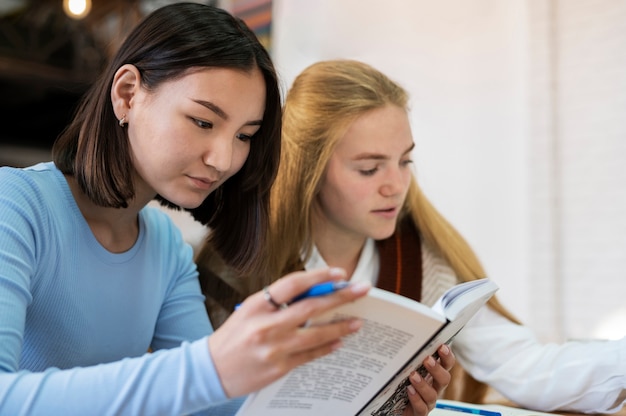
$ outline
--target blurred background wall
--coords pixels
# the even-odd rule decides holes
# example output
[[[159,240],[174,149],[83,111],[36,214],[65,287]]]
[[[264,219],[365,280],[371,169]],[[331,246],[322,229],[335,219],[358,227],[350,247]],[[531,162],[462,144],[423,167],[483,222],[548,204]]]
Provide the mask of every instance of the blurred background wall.
[[[626,0],[446,0],[434,1],[317,0],[274,0],[272,52],[287,87],[299,71],[316,60],[335,58],[355,58],[376,66],[407,88],[412,96],[411,118],[416,145],[414,156],[418,180],[436,207],[455,225],[477,251],[490,277],[502,285],[499,295],[507,307],[536,330],[543,339],[556,341],[568,338],[614,338],[626,335],[625,288],[626,246]]]
[[[375,66],[403,85],[411,93],[411,119],[416,145],[414,156],[418,180],[436,207],[457,227],[478,253],[488,273],[501,287],[498,297],[545,341],[579,338],[617,338],[626,335],[625,277],[626,253],[626,0],[312,0],[224,0],[209,2],[244,17],[269,47],[286,90],[300,71],[317,60],[337,58],[359,59]],[[69,118],[77,100],[124,34],[145,13],[170,1],[144,0],[93,0],[90,14],[82,20],[68,19],[60,6],[63,0],[0,0],[0,164],[20,165],[49,158],[49,146]],[[204,232],[192,222],[176,218],[192,243],[198,244]]]

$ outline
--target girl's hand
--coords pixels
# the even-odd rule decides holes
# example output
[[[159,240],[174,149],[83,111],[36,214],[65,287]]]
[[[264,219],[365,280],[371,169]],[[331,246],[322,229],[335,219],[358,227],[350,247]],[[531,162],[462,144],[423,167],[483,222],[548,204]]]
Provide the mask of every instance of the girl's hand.
[[[424,360],[424,366],[429,373],[427,377],[422,377],[416,372],[412,373],[409,378],[411,384],[407,387],[409,400],[410,405],[405,408],[402,416],[425,416],[434,408],[438,397],[445,387],[449,384],[451,377],[449,371],[454,365],[456,361],[454,355],[448,346],[444,344],[438,348],[439,360],[429,357]]]
[[[291,273],[267,287],[270,298],[261,291],[250,296],[240,306],[209,339],[209,350],[226,395],[232,397],[244,395],[258,390],[281,377],[297,366],[332,352],[341,346],[341,338],[360,329],[362,322],[356,319],[307,327],[303,326],[310,318],[345,303],[351,302],[367,294],[371,285],[359,283],[353,284],[332,294],[305,299],[294,303],[284,309],[277,308],[272,301],[279,305],[287,302],[309,289],[313,285],[327,281],[337,281],[346,279],[345,271],[335,268]]]

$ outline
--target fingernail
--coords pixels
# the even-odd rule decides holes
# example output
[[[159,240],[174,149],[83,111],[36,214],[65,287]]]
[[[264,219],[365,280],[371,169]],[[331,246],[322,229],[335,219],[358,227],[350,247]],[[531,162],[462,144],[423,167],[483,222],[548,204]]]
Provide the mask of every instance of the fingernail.
[[[337,267],[331,267],[329,270],[329,274],[334,277],[344,277],[344,279],[347,275],[344,269]]]
[[[416,391],[413,386],[409,384],[408,388],[407,388],[409,395],[410,395],[412,396],[416,394]]]
[[[342,347],[343,346],[343,342],[340,340],[338,340],[338,341],[333,344],[332,343],[331,350],[334,351]]]
[[[443,355],[448,355],[450,352],[450,348],[445,344],[443,344],[440,348],[440,353],[445,354]]]
[[[354,332],[358,330],[362,327],[363,322],[361,320],[355,319],[356,320],[352,320],[349,324],[349,329]]]
[[[429,367],[434,367],[435,365],[435,361],[433,357],[431,356],[430,356],[426,359],[425,364]]]
[[[371,288],[371,283],[367,282],[357,282],[349,286],[350,287],[352,292],[355,293],[359,294],[364,293],[370,290]]]
[[[410,376],[413,381],[417,383],[421,382],[422,378],[420,376],[417,372],[412,372]]]

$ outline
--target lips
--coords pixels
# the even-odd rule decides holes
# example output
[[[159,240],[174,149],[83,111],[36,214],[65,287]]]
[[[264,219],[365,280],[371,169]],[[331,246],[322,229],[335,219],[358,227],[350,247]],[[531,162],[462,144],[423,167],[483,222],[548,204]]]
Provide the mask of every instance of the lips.
[[[397,214],[398,210],[395,206],[390,208],[386,208],[377,210],[373,210],[372,212],[377,215],[386,218],[395,218]]]
[[[191,177],[192,176],[189,177],[194,186],[202,190],[210,190],[212,187],[217,181],[218,180],[212,180],[207,178],[197,177]]]
[[[396,207],[389,207],[391,208],[386,208],[375,210],[372,211],[374,212],[378,212],[387,213],[394,212],[396,211]]]

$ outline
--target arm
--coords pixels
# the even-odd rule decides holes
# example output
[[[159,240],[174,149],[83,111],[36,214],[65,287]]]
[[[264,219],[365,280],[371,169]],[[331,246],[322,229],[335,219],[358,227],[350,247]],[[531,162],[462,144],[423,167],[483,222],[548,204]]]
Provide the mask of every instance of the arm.
[[[185,343],[179,348],[112,363],[89,367],[60,370],[52,368],[35,373],[25,371],[0,373],[0,414],[20,414],[39,415],[60,414],[71,415],[100,414],[132,415],[141,414],[183,414],[199,410],[212,403],[218,404],[226,400],[207,349],[207,339],[202,339],[191,343]]]
[[[184,267],[174,275],[179,284],[172,284],[157,277],[170,274],[158,260],[192,255],[153,248],[141,254],[123,252],[124,268],[115,260],[103,267],[94,267],[91,261],[83,260],[76,272],[78,260],[87,257],[99,263],[110,257],[106,254],[93,256],[81,230],[78,210],[68,209],[69,190],[59,189],[62,178],[50,186],[50,178],[39,190],[36,181],[23,173],[9,174],[0,168],[0,271],[0,414],[187,414],[224,402],[227,398],[245,395],[280,377],[296,366],[329,352],[340,344],[339,338],[359,329],[352,320],[306,329],[301,327],[310,317],[366,294],[368,287],[347,289],[326,297],[299,302],[292,308],[278,312],[257,292],[230,322],[210,337],[197,338],[211,331],[195,276]],[[323,271],[297,274],[274,284],[278,299],[291,299],[315,283],[346,277]],[[35,320],[29,323],[35,305],[45,307]],[[57,338],[59,348],[51,352],[48,341],[51,336]],[[33,328],[42,342],[24,336]],[[144,355],[151,339],[157,352]],[[170,349],[184,338],[198,340]],[[162,241],[163,233],[147,236],[152,241]],[[56,369],[59,359],[66,363],[64,371]],[[57,302],[57,291],[65,302],[62,308]],[[138,332],[146,333],[144,338],[136,340]],[[112,336],[103,336],[104,325]],[[58,337],[62,329],[68,337]],[[85,290],[75,291],[76,283]],[[78,356],[85,364],[76,364]],[[64,223],[57,218],[67,215]],[[116,357],[108,360],[93,357]],[[127,306],[119,308],[120,300]],[[51,227],[52,218],[58,223]]]
[[[489,308],[483,308],[456,337],[453,346],[458,362],[475,378],[490,385],[511,400],[525,407],[544,411],[561,410],[594,413],[616,412],[622,407],[626,399],[626,337],[620,341],[568,342],[561,344],[540,344],[528,327],[512,323]]]
[[[96,356],[101,351],[108,352],[111,348],[98,342],[91,349],[74,354],[75,345],[68,340],[59,344],[69,358],[61,371],[53,361],[48,363],[39,351],[47,345],[34,344],[25,337],[28,324],[39,326],[38,333],[52,337],[59,331],[46,320],[28,321],[35,305],[41,307],[41,296],[50,291],[40,290],[45,281],[53,280],[54,286],[64,285],[59,278],[69,273],[54,274],[55,268],[69,253],[62,251],[72,240],[70,234],[53,239],[55,229],[66,230],[72,227],[53,227],[48,202],[60,205],[68,212],[66,201],[39,190],[37,184],[26,176],[7,175],[4,169],[0,174],[0,292],[0,414],[182,414],[224,402],[226,398],[207,347],[208,341],[206,337],[171,350],[144,355],[131,353],[123,356],[142,355],[98,365],[99,360],[87,365],[72,364],[72,357],[79,356],[83,359]],[[168,292],[176,299],[197,303],[196,310],[203,312],[202,299],[196,285],[195,294],[186,283]],[[205,314],[205,320],[193,320],[199,323],[189,340],[200,338],[211,331]],[[66,327],[74,328],[77,316],[84,319],[98,318],[107,314],[98,313],[92,316],[69,313]],[[66,305],[77,306],[74,302],[64,303],[62,308],[57,304],[58,298],[42,300],[55,310],[65,309]],[[188,282],[196,275],[181,273],[181,280]],[[115,303],[107,296],[105,302],[116,308]],[[181,330],[172,338],[180,338],[186,330]],[[50,194],[64,195],[55,188]],[[188,321],[178,314],[179,322]],[[30,354],[23,353],[28,344]],[[76,339],[85,340],[79,332]],[[85,298],[84,293],[74,300]],[[181,328],[190,327],[182,323]],[[40,276],[38,281],[32,276]]]

